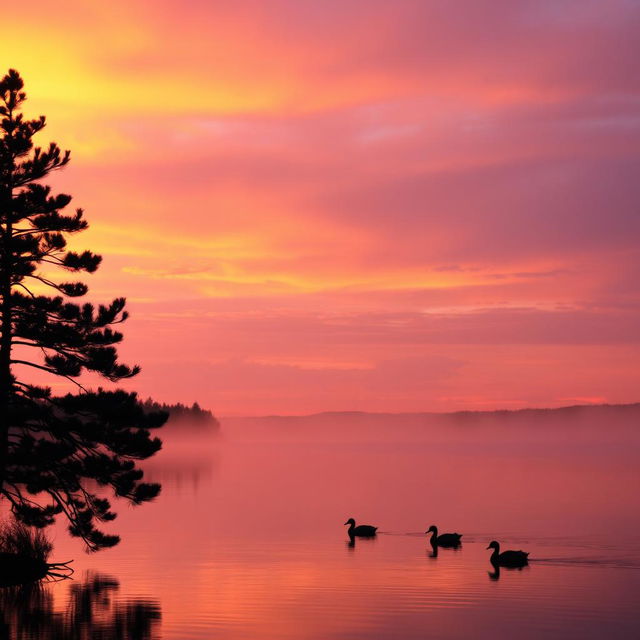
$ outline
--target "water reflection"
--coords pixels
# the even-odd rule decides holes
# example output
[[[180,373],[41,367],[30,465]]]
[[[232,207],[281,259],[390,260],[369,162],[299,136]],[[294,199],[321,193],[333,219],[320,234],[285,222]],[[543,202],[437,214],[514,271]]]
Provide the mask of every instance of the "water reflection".
[[[199,491],[203,483],[209,484],[218,471],[219,462],[215,454],[210,448],[210,441],[195,443],[189,439],[183,442],[175,442],[171,440],[163,444],[163,451],[144,463],[145,479],[151,482],[158,482],[163,485],[169,485],[176,490],[185,490],[195,494]]]
[[[0,589],[0,638],[27,640],[85,640],[99,638],[103,640],[152,640],[159,638],[160,608],[158,601],[139,598],[125,599],[118,598],[119,583],[114,577],[98,574],[89,574],[83,582],[70,584],[66,605],[61,609],[56,607],[52,591],[49,587],[38,584],[26,586]]]
[[[371,545],[375,545],[377,541],[377,536],[362,537],[358,536],[349,536],[349,539],[346,545],[349,550],[355,550],[356,546],[356,539],[358,546],[363,545],[367,546]]]
[[[501,570],[505,570],[508,572],[522,572],[524,568],[529,569],[528,565],[523,566],[519,567],[501,567],[500,565],[496,565],[492,564],[494,571],[488,571],[487,573],[491,581],[496,581],[500,579],[501,574]]]

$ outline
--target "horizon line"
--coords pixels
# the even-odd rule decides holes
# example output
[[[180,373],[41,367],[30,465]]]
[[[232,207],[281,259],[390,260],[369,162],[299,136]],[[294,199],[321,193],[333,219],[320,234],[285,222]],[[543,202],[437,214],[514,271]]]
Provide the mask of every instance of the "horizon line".
[[[523,413],[533,411],[560,411],[574,409],[617,408],[628,408],[640,406],[640,401],[624,403],[599,403],[564,405],[556,407],[523,407],[515,409],[467,409],[452,411],[410,411],[396,412],[352,410],[334,410],[322,411],[305,414],[272,414],[250,415],[221,415],[215,417],[219,420],[238,419],[270,419],[307,418],[320,416],[343,415],[394,416],[441,416],[467,414]]]

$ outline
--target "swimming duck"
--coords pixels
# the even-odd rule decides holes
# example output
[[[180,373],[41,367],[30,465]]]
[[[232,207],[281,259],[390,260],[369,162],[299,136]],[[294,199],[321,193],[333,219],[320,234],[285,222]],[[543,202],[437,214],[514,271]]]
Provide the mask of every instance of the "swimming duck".
[[[528,558],[529,552],[525,552],[520,550],[508,550],[500,553],[500,544],[494,540],[488,545],[487,550],[493,548],[493,552],[490,558],[491,563],[495,566],[514,567],[522,567],[528,564]]]
[[[354,518],[351,518],[344,523],[345,525],[349,524],[348,535],[351,537],[357,536],[362,537],[372,537],[376,535],[377,527],[369,525],[362,525],[356,526]]]
[[[445,533],[438,535],[438,528],[433,524],[425,533],[427,534],[432,532],[432,535],[430,539],[431,544],[434,548],[438,546],[443,547],[458,547],[461,543],[462,534],[454,533]]]

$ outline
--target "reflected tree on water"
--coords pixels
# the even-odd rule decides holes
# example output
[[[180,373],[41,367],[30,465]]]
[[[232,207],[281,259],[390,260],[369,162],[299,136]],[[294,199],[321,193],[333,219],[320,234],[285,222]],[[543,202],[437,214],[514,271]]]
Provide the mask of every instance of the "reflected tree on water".
[[[53,594],[50,588],[39,585],[30,585],[22,588],[0,589],[0,639],[75,640],[153,640],[159,637],[161,610],[157,601],[149,599],[123,599],[118,596],[119,584],[113,577],[92,573],[83,582],[70,584],[66,606],[57,610],[54,606]]]

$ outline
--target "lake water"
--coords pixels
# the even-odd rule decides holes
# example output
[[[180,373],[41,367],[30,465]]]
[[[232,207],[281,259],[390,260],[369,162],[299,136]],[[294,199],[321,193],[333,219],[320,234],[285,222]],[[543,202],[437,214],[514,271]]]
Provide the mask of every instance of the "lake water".
[[[639,442],[637,412],[587,414],[534,414],[515,419],[502,416],[425,422],[418,418],[349,416],[327,416],[305,420],[226,420],[218,440],[168,437],[165,449],[148,467],[148,477],[163,482],[163,493],[155,503],[135,509],[119,504],[119,516],[112,528],[124,537],[119,547],[92,555],[84,554],[79,543],[57,528],[53,560],[75,559],[75,580],[53,584],[29,594],[0,593],[6,638],[161,638],[168,639],[405,638],[640,638]],[[528,568],[495,572],[489,561],[488,541],[495,539],[506,548],[525,549],[532,555]],[[431,525],[463,533],[463,546],[457,550],[442,549],[435,558],[423,532]],[[350,544],[343,523],[350,517],[380,527],[378,538]]]

